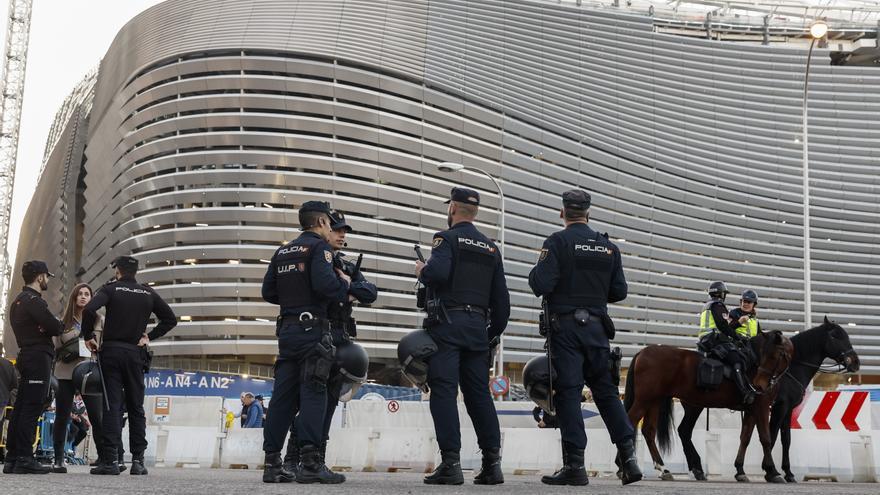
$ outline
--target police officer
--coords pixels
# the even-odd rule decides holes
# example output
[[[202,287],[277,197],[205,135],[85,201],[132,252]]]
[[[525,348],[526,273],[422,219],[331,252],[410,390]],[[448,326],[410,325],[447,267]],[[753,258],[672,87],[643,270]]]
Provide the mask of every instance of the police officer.
[[[48,279],[53,276],[49,271],[46,263],[38,260],[24,262],[21,271],[25,286],[12,303],[9,310],[9,319],[19,350],[16,363],[20,376],[18,391],[8,428],[5,464],[3,474],[48,474],[52,469],[39,463],[34,457],[33,447],[37,423],[49,391],[54,349],[52,337],[60,335],[64,325],[49,310],[46,302],[41,295],[48,287]]]
[[[347,302],[352,279],[340,269],[334,268],[332,248],[327,242],[332,232],[331,210],[327,203],[309,200],[299,208],[299,220],[303,233],[295,240],[279,248],[272,257],[263,281],[262,296],[267,302],[281,306],[277,327],[279,354],[275,366],[275,379],[271,404],[264,430],[265,467],[262,480],[269,483],[288,482],[335,484],[343,482],[345,478],[334,474],[322,463],[320,447],[323,441],[323,426],[327,403],[327,383],[335,354],[327,312],[329,305]],[[297,475],[283,468],[280,454],[286,434],[298,409],[296,428],[301,458]]]
[[[756,292],[750,288],[742,292],[740,302],[740,306],[730,311],[729,318],[730,323],[735,326],[735,330],[738,335],[742,337],[749,338],[755,337],[758,333],[762,331],[757,316],[756,309],[758,302],[758,296]]]
[[[621,301],[627,297],[627,284],[624,277],[619,249],[604,236],[594,231],[588,225],[591,196],[583,190],[569,190],[562,195],[563,205],[560,215],[566,227],[545,239],[538,263],[529,274],[529,284],[535,295],[545,297],[551,321],[550,353],[558,378],[554,385],[558,421],[561,432],[564,464],[554,475],[541,477],[543,483],[555,485],[586,485],[588,480],[584,466],[584,451],[587,442],[581,409],[582,393],[585,381],[590,388],[596,404],[609,431],[612,442],[616,444],[621,465],[623,485],[638,481],[642,478],[634,452],[634,430],[618,397],[618,389],[612,382],[609,366],[610,353],[609,338],[613,338],[613,325],[607,313],[607,304]]]
[[[478,212],[480,197],[476,191],[459,187],[452,189],[447,212],[448,230],[434,234],[432,254],[427,263],[416,262],[416,276],[432,293],[436,303],[426,319],[428,329],[439,350],[429,358],[428,383],[431,390],[430,407],[443,462],[423,481],[428,484],[460,484],[464,482],[460,461],[460,428],[457,407],[458,388],[460,384],[467,411],[473,422],[482,454],[482,468],[473,481],[477,484],[500,484],[504,481],[500,466],[500,428],[488,386],[490,341],[496,341],[506,327],[510,312],[509,296],[499,250],[492,241],[476,229],[473,222]]]
[[[362,304],[372,304],[377,298],[378,292],[376,286],[364,277],[357,264],[346,259],[341,249],[346,246],[346,235],[353,230],[347,223],[343,212],[332,210],[330,244],[334,253],[333,266],[352,278],[348,296],[344,302],[334,302],[330,304],[327,311],[333,343],[338,349],[350,344],[352,338],[356,336],[356,322],[352,316],[354,300]],[[327,390],[327,402],[323,430],[323,440],[320,447],[322,463],[325,456],[332,419],[340,397],[342,381],[331,381],[332,385]],[[299,460],[296,431],[296,420],[291,423],[289,439],[284,460],[284,469],[294,473]],[[331,372],[333,376],[339,374],[339,368],[335,365]],[[336,474],[344,480],[344,475]]]
[[[96,475],[118,475],[120,471],[118,460],[118,449],[122,448],[122,410],[123,402],[128,412],[130,451],[132,455],[130,475],[147,475],[147,470],[144,465],[144,453],[147,447],[145,414],[143,408],[145,388],[143,375],[149,364],[149,355],[146,347],[149,342],[160,338],[177,325],[176,315],[166,302],[149,286],[140,284],[135,278],[138,268],[138,260],[129,256],[119,256],[110,264],[115,270],[115,279],[101,287],[83,310],[82,335],[91,351],[99,351],[94,335],[94,329],[100,307],[105,309],[105,319],[102,339],[98,359],[103,375],[109,409],[103,418],[104,452],[100,455],[101,463],[89,472]],[[148,334],[146,330],[151,314],[155,314],[159,323]]]
[[[717,281],[711,283],[708,289],[710,300],[705,304],[700,316],[700,327],[698,347],[701,351],[713,354],[733,368],[734,372],[734,382],[742,395],[744,404],[751,404],[754,400],[756,391],[745,375],[745,357],[739,352],[739,341],[746,337],[739,335],[735,327],[748,322],[748,315],[741,315],[735,323],[729,320],[730,316],[724,302],[729,292],[724,282]]]

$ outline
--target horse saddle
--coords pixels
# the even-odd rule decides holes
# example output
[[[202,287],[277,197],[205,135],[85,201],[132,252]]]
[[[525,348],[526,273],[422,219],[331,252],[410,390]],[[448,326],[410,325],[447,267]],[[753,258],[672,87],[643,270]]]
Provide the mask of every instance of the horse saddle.
[[[702,389],[711,390],[717,389],[721,384],[724,378],[730,379],[733,375],[733,370],[731,366],[725,364],[719,360],[709,357],[704,356],[698,366],[697,379],[697,387]]]

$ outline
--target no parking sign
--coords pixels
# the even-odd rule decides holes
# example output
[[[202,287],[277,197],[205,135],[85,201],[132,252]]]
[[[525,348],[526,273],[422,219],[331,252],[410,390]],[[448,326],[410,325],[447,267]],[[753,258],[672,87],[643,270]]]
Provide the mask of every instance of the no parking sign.
[[[491,380],[490,385],[490,390],[493,396],[502,396],[508,393],[510,384],[508,377],[504,376],[497,376]]]

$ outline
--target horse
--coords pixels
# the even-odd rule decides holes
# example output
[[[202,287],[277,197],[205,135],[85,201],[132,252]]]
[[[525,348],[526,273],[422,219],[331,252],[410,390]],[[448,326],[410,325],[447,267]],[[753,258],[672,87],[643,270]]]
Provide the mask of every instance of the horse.
[[[800,333],[790,338],[795,350],[795,358],[790,369],[782,378],[776,399],[773,404],[770,421],[771,445],[775,445],[777,437],[781,431],[783,456],[781,466],[785,474],[784,480],[791,483],[797,481],[790,469],[789,451],[791,443],[791,417],[793,409],[801,403],[804,397],[806,387],[820,369],[825,358],[834,360],[841,371],[853,373],[860,369],[860,361],[850,342],[847,332],[836,323],[829,321],[826,316],[822,325]]]
[[[858,358],[849,341],[848,335],[838,324],[829,321],[826,316],[823,324],[800,333],[790,338],[794,349],[794,358],[791,366],[781,379],[771,410],[770,422],[771,448],[775,443],[778,433],[782,427],[783,457],[782,468],[786,475],[784,479],[788,482],[794,481],[794,476],[791,472],[788,451],[790,444],[790,425],[791,411],[801,402],[806,386],[812,379],[825,358],[835,359],[839,364],[849,371],[857,371],[859,366]],[[692,434],[703,407],[684,404],[685,415],[678,427],[678,433],[684,449],[689,471],[699,480],[705,480],[700,457],[693,445]],[[740,464],[736,466],[737,470],[736,479],[741,482],[749,481]],[[748,446],[751,432],[745,440],[744,448]]]
[[[764,451],[763,466],[767,482],[786,483],[776,469],[772,459],[769,428],[770,406],[775,398],[778,381],[787,371],[792,361],[793,345],[780,331],[761,333],[748,341],[757,358],[758,368],[748,374],[759,395],[751,405],[744,405],[739,391],[731,380],[725,380],[715,391],[697,388],[698,367],[703,357],[700,353],[669,346],[656,345],[645,348],[634,356],[626,380],[624,405],[633,426],[644,420],[641,429],[657,470],[661,472],[663,479],[672,479],[655,444],[655,435],[663,452],[668,451],[670,444],[670,429],[672,421],[673,397],[678,398],[684,403],[694,406],[743,410],[745,414],[740,437],[741,443],[736,462],[737,466],[743,464],[745,447],[756,424]]]

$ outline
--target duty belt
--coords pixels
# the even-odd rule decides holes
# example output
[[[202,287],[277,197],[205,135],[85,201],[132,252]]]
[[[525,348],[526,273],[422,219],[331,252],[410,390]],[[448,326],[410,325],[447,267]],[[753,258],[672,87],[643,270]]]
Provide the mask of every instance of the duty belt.
[[[553,314],[553,318],[557,319],[557,321],[568,320],[574,320],[574,311],[569,312]],[[602,323],[602,319],[601,316],[589,313],[588,321]]]
[[[481,315],[484,317],[488,317],[488,311],[484,308],[478,306],[466,305],[460,305],[456,306],[445,306],[446,312],[455,312],[453,311],[461,312],[476,313]]]
[[[323,317],[314,317],[309,311],[295,315],[284,316],[280,319],[282,324],[295,324],[311,328],[317,328],[323,331],[330,331],[330,321]]]

